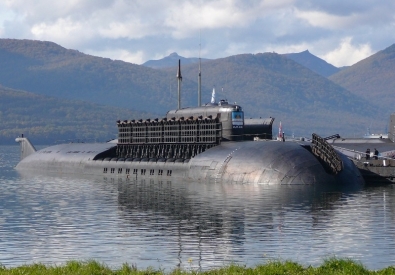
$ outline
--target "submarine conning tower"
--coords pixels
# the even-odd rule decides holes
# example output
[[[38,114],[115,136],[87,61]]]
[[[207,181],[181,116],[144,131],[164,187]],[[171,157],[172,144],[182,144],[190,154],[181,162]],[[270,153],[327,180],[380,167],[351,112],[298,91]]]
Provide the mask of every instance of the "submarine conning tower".
[[[239,105],[233,104],[229,104],[225,99],[217,103],[211,103],[198,107],[183,108],[169,111],[164,118],[160,119],[132,120],[117,121],[118,131],[117,158],[163,159],[189,159],[203,152],[208,149],[218,145],[222,142],[233,141],[251,140],[255,137],[264,137],[270,139],[272,138],[272,125],[274,118],[249,120],[245,123],[243,110]]]
[[[197,107],[183,108],[175,110],[170,110],[166,115],[166,119],[183,119],[187,118],[191,119],[196,118],[217,118],[220,125],[221,130],[221,141],[238,141],[243,140],[244,128],[244,113],[241,106],[234,104],[230,104],[225,100],[221,100],[217,103],[209,103],[203,106]]]

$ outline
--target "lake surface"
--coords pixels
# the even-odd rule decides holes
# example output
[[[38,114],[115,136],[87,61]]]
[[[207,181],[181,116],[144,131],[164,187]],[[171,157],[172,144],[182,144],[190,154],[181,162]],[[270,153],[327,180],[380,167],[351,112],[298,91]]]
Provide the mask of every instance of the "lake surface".
[[[329,257],[349,258],[359,261],[369,269],[379,269],[395,264],[395,185],[367,187],[360,190],[323,192],[312,186],[284,186],[250,185],[142,180],[136,181],[96,178],[55,177],[20,174],[13,169],[19,160],[19,146],[0,146],[0,264],[8,267],[39,262],[47,264],[62,264],[69,260],[85,260],[94,259],[116,269],[125,262],[142,269],[149,267],[169,271],[177,267],[204,270],[233,263],[238,263],[252,266],[272,260],[292,260],[304,265],[319,265]]]

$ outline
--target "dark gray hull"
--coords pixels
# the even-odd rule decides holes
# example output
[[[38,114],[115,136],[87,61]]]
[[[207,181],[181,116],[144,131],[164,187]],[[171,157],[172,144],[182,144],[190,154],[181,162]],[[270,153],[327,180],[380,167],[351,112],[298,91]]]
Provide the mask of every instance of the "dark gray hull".
[[[270,184],[336,185],[338,184],[359,186],[365,184],[358,170],[348,158],[342,157],[344,168],[339,174],[335,175],[328,173],[317,158],[308,150],[310,146],[292,142],[264,141],[246,141],[244,142],[225,142],[218,146],[211,148],[189,160],[145,161],[94,160],[96,156],[116,146],[112,143],[94,144],[79,143],[75,144],[66,144],[51,146],[28,155],[16,166],[16,170],[26,173],[35,173],[39,172],[60,175],[70,174],[77,175],[97,175],[106,177],[135,179],[148,178],[154,178],[167,180],[178,179],[189,181],[203,181],[241,183]]]

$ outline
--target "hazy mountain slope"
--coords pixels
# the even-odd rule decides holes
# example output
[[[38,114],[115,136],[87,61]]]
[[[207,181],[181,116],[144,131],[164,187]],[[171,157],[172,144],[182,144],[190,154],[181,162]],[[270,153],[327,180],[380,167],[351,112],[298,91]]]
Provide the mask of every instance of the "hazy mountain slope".
[[[219,99],[224,97],[243,106],[247,116],[275,117],[277,125],[281,119],[286,133],[295,132],[296,136],[314,133],[329,135],[334,133],[363,135],[366,127],[384,116],[382,111],[325,78],[320,76],[290,59],[278,54],[267,53],[254,55],[246,54],[202,62],[202,102],[210,102],[212,86],[216,86]],[[14,89],[22,89],[37,93],[63,98],[83,100],[110,106],[124,107],[139,111],[143,110],[164,115],[166,111],[177,107],[177,94],[176,67],[161,70],[157,70],[134,64],[86,55],[74,50],[68,50],[50,42],[24,40],[0,39],[0,83]],[[198,64],[184,65],[182,62],[182,107],[197,105],[197,90]],[[224,86],[224,94],[220,91]],[[385,127],[386,120],[380,130]]]
[[[178,64],[178,60],[180,60],[183,65],[191,64],[199,62],[199,58],[187,58],[180,56],[176,53],[173,53],[168,56],[158,60],[150,60],[142,64],[143,66],[150,67],[155,69],[159,69],[173,67]],[[200,60],[202,61],[209,60],[203,58]]]
[[[16,137],[22,134],[28,137],[36,144],[49,144],[54,142],[88,141],[104,141],[115,138],[117,133],[116,121],[120,119],[145,118],[152,117],[152,114],[135,112],[125,109],[106,106],[101,106],[96,104],[72,100],[63,100],[23,91],[19,91],[0,86],[0,144],[13,144]]]
[[[300,64],[324,77],[328,77],[340,71],[340,69],[328,63],[324,60],[323,60],[312,54],[307,50],[299,53],[294,53],[284,54],[286,57],[291,59]]]
[[[387,48],[329,77],[329,79],[351,91],[355,94],[364,98],[381,109],[385,109],[388,114],[395,111],[395,60],[395,44]]]
[[[102,104],[139,110],[150,110],[160,113],[165,113],[168,109],[177,107],[177,88],[175,72],[169,73],[134,64],[97,57],[87,55],[74,50],[68,50],[52,42],[47,42],[26,40],[0,39],[0,58],[2,65],[0,69],[0,82],[5,86],[17,89],[27,90],[36,93],[70,99],[84,100]],[[195,87],[196,83],[186,80],[183,83],[184,90],[183,105],[189,105],[191,87]]]
[[[325,78],[313,73],[308,69],[281,55],[273,53],[266,53],[262,54],[245,54],[209,61],[202,63],[202,81],[206,87],[216,87],[217,99],[226,98],[243,106],[247,116],[277,117],[277,124],[281,119],[288,127],[288,134],[290,129],[296,133],[301,132],[315,132],[325,135],[338,132],[350,135],[357,133],[363,134],[367,123],[378,118],[379,112],[366,101],[359,98],[348,91]],[[188,65],[183,68],[183,78],[197,79],[197,70],[196,65]],[[203,103],[210,102],[211,91],[202,95]],[[220,90],[224,87],[224,93]]]

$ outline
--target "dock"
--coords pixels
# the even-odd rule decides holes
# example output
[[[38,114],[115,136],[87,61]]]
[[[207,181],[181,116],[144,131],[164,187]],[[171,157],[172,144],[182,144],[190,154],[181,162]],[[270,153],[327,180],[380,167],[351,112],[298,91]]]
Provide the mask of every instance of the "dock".
[[[355,165],[358,168],[367,184],[395,184],[395,159],[393,158],[395,150],[395,143],[387,143],[386,148],[378,144],[374,144],[374,146],[388,151],[380,151],[383,152],[379,154],[377,159],[375,159],[372,151],[370,158],[366,159],[366,152],[360,151],[362,150],[361,145],[357,146],[358,149],[346,145],[350,144],[331,144],[334,148],[347,156]],[[368,147],[367,144],[363,144],[364,147]],[[388,148],[388,144],[392,146]],[[352,144],[355,146],[355,143]]]
[[[395,184],[395,159],[385,159],[387,158],[381,159],[380,158],[376,160],[374,159],[365,160],[367,159],[356,160],[358,159],[352,159],[352,160],[356,166],[360,171],[364,179],[367,184]]]

